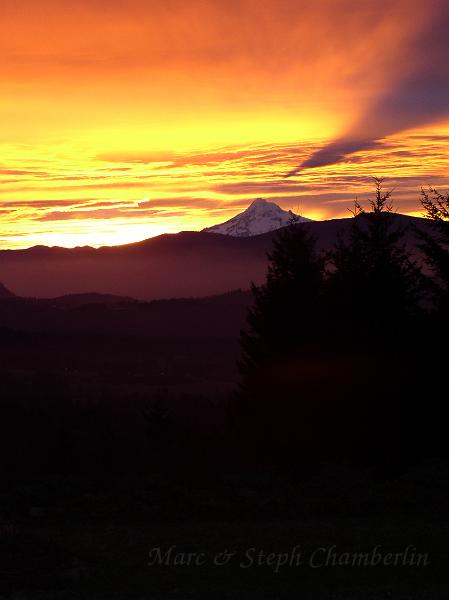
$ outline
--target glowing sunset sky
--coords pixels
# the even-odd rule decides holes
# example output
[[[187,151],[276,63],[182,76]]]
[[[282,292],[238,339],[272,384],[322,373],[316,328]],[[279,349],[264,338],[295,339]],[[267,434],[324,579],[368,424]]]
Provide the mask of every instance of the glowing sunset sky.
[[[362,200],[371,189],[371,175],[389,177],[400,211],[419,214],[418,195],[421,185],[449,186],[449,2],[443,0],[186,0],[1,0],[0,93],[0,245],[4,248],[50,245],[118,244],[143,239],[160,233],[202,228],[231,217],[259,195],[313,218],[345,217],[355,195]]]

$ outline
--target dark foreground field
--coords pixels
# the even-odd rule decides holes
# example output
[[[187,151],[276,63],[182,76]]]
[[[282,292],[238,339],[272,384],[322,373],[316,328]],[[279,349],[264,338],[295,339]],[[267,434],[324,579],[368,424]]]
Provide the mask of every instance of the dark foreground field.
[[[196,486],[170,483],[149,476],[145,481],[124,478],[104,488],[69,480],[54,479],[2,491],[1,543],[4,551],[1,567],[1,593],[3,598],[28,599],[141,599],[258,598],[363,599],[446,599],[447,593],[449,476],[447,465],[426,464],[392,480],[374,483],[361,472],[356,476],[343,470],[319,474],[302,482],[288,482],[274,475],[228,476],[209,485]],[[347,554],[372,553],[375,547],[388,563],[388,553],[410,553],[395,566],[338,566],[338,562],[350,560]],[[164,564],[157,564],[158,552],[158,548]]]
[[[146,338],[9,331],[4,328],[1,340],[1,433],[2,475],[0,487],[0,597],[18,600],[34,599],[137,600],[266,598],[271,599],[447,599],[449,468],[445,461],[427,460],[384,474],[368,468],[331,465],[296,471],[244,468],[232,436],[225,434],[228,423],[226,399],[238,380],[234,364],[239,348],[233,339],[151,342]],[[376,563],[376,553],[388,562],[388,554],[405,554],[409,556],[395,565]],[[353,555],[375,552],[370,565],[352,565]],[[165,409],[174,413],[178,423],[164,424]]]

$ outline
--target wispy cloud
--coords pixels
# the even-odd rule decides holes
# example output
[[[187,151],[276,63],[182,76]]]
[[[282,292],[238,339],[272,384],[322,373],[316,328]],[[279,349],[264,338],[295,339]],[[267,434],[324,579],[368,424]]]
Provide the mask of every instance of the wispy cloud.
[[[36,230],[43,236],[53,236],[57,244],[76,239],[78,243],[116,243],[117,239],[130,241],[169,231],[201,228],[230,217],[247,206],[252,199],[261,196],[276,202],[286,209],[298,210],[311,218],[345,217],[356,196],[363,202],[371,195],[373,175],[388,176],[387,186],[394,188],[398,211],[419,213],[419,190],[421,186],[434,185],[444,188],[449,186],[447,144],[447,136],[430,133],[390,138],[377,142],[370,149],[353,154],[351,160],[327,166],[324,173],[317,169],[304,170],[300,179],[286,179],[281,175],[295,165],[298,158],[312,154],[318,145],[267,144],[218,149],[203,153],[193,152],[177,153],[172,159],[177,161],[177,168],[148,170],[142,160],[124,153],[113,163],[96,160],[83,169],[64,167],[58,157],[47,163],[48,178],[29,178],[26,159],[22,169],[24,181],[2,186],[0,193],[0,220],[4,234],[23,233],[22,229],[33,232],[32,241],[36,240]],[[18,246],[26,245],[26,235],[16,236]],[[8,181],[9,176],[0,174],[0,181]],[[150,153],[141,152],[140,157],[149,157]],[[130,162],[123,162],[128,155]]]
[[[432,0],[429,4],[429,9],[417,29],[416,33],[403,47],[397,57],[398,65],[393,78],[380,92],[377,98],[342,136],[315,152],[298,167],[289,172],[287,176],[294,176],[303,169],[321,167],[338,163],[354,152],[377,149],[378,140],[406,130],[424,126],[442,119],[449,117],[449,5],[446,0]]]

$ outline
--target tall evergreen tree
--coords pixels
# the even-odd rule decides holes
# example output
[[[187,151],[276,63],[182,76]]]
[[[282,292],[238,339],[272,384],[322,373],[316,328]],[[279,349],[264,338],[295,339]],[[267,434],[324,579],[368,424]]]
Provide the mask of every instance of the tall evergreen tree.
[[[434,225],[434,233],[420,232],[420,236],[423,241],[421,248],[425,255],[428,264],[432,271],[433,276],[431,280],[437,306],[442,316],[445,315],[446,326],[449,321],[448,314],[449,316],[449,193],[442,194],[432,187],[428,191],[422,190],[421,195],[421,202],[424,209],[426,217],[432,220]]]
[[[314,406],[305,400],[309,394],[304,381],[303,373],[308,370],[309,352],[311,346],[321,343],[320,330],[324,318],[321,310],[324,278],[324,259],[317,253],[315,240],[309,231],[308,225],[292,222],[288,227],[281,230],[275,238],[272,251],[269,255],[269,264],[266,282],[260,286],[253,286],[254,304],[249,311],[247,319],[248,325],[241,335],[242,358],[239,364],[241,375],[241,386],[237,401],[237,416],[244,445],[247,444],[248,455],[258,462],[287,465],[301,454],[298,444],[303,448],[311,447],[312,442],[304,432],[303,427],[314,433],[315,427],[310,425],[314,417],[305,415],[305,406]]]
[[[367,211],[356,201],[353,213],[354,217],[348,233],[340,235],[331,256],[331,271],[329,281],[329,286],[335,319],[349,333],[354,337],[358,332],[365,337],[374,336],[382,339],[386,332],[391,333],[420,311],[420,303],[423,292],[423,280],[420,270],[407,249],[405,241],[406,230],[398,223],[398,218],[393,212],[392,191],[383,191],[383,180],[375,178],[375,197],[370,202],[370,210]]]
[[[354,415],[354,437],[355,447],[354,454],[382,465],[393,465],[408,460],[422,449],[422,398],[425,388],[425,382],[416,369],[416,352],[426,332],[422,303],[425,293],[424,279],[418,266],[406,247],[406,231],[401,224],[400,216],[394,214],[390,191],[383,192],[382,179],[375,179],[375,196],[366,212],[357,201],[350,230],[341,236],[332,254],[332,267],[329,279],[329,300],[338,347],[346,353],[348,362],[346,369],[351,376],[342,395],[346,406],[341,409],[349,415]]]
[[[429,280],[434,302],[430,321],[429,334],[419,353],[423,370],[426,375],[426,394],[429,401],[427,412],[432,411],[432,420],[428,427],[430,446],[439,456],[449,457],[449,445],[447,437],[447,429],[449,421],[449,404],[447,400],[447,395],[444,391],[447,387],[447,377],[446,373],[449,357],[449,198],[449,192],[443,194],[431,187],[428,191],[422,190],[421,202],[427,217],[433,221],[433,231],[420,232],[422,242],[421,249],[431,270]]]
[[[250,377],[254,372],[258,373],[271,362],[280,360],[293,352],[310,340],[318,328],[319,308],[323,290],[324,258],[317,253],[315,240],[305,224],[297,224],[294,220],[289,226],[281,230],[274,239],[272,252],[268,256],[269,264],[266,282],[260,286],[252,285],[254,303],[247,316],[248,328],[241,333],[242,358],[239,364],[241,374],[245,377]]]

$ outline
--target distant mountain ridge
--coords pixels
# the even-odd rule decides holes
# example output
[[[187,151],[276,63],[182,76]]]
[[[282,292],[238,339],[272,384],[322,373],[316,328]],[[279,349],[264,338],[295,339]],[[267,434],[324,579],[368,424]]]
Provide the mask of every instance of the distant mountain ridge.
[[[80,248],[36,247],[23,250],[0,250],[0,280],[17,295],[24,297],[55,298],[69,294],[106,294],[143,300],[213,296],[237,289],[249,289],[252,282],[259,284],[265,279],[267,268],[267,254],[271,249],[277,231],[246,237],[237,237],[207,232],[183,232],[176,234],[166,234],[128,245],[97,248],[84,247]],[[327,251],[331,249],[339,232],[344,232],[352,222],[352,218],[323,221],[313,221],[303,224],[316,239],[318,248]],[[390,215],[400,227],[408,228],[407,239],[411,248],[418,254],[415,227],[426,230],[433,225],[429,220],[397,214]],[[91,296],[92,304],[97,299]]]
[[[215,233],[237,237],[249,237],[262,234],[276,230],[286,226],[292,222],[308,222],[312,220],[297,215],[291,211],[285,211],[275,203],[269,202],[262,198],[258,198],[246,209],[226,222],[203,229],[204,232]]]

